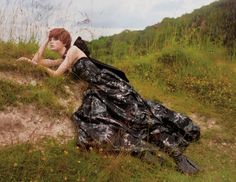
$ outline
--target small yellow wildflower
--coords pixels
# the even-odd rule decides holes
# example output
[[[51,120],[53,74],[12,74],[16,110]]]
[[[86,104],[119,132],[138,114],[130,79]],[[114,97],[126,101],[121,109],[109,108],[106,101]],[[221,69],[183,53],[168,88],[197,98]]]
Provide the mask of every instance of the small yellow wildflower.
[[[67,155],[68,155],[68,151],[64,150],[64,154]]]

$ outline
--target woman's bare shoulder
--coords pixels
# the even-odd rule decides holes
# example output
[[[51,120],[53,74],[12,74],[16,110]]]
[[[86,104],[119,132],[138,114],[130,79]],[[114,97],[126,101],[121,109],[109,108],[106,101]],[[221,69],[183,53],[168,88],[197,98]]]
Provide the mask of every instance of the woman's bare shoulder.
[[[68,56],[68,60],[72,66],[77,60],[78,60],[82,57],[87,57],[84,52],[79,49],[79,48],[75,46],[71,46],[66,55],[67,58]]]
[[[72,46],[71,46],[67,53],[68,54],[76,55],[77,58],[83,57],[87,57],[85,53],[80,49],[76,46],[74,45]]]
[[[74,46],[72,46],[68,49],[67,53],[73,53],[81,51],[79,48],[73,45]]]
[[[79,51],[84,53],[81,49],[74,45],[70,47],[68,51]]]

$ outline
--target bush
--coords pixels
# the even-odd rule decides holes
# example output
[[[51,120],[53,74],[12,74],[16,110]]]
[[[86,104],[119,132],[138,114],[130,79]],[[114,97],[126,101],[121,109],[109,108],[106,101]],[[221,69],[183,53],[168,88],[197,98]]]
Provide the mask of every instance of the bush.
[[[177,65],[181,64],[182,65],[187,65],[189,63],[189,59],[186,55],[181,48],[173,48],[169,49],[166,49],[161,52],[160,56],[158,56],[157,61],[165,65],[171,66],[172,64],[172,66],[177,64]]]

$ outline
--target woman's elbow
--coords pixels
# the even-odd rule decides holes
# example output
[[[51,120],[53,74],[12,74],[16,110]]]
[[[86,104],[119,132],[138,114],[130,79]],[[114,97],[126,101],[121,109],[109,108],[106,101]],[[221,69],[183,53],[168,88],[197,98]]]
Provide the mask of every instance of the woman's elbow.
[[[54,71],[48,68],[46,68],[46,72],[47,72],[49,76],[53,77],[57,77],[61,75],[56,71]],[[45,68],[45,67],[44,66],[44,68]]]
[[[53,71],[51,74],[52,77],[59,77],[63,75],[64,74],[56,71]]]

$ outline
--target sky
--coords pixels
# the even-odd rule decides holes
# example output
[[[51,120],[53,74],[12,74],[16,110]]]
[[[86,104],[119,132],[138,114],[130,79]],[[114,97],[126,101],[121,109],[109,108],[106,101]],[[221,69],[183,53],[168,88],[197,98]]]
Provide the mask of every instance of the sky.
[[[0,29],[5,28],[6,29],[5,33],[12,34],[8,36],[19,37],[28,36],[34,32],[37,36],[41,36],[50,29],[56,27],[63,27],[69,30],[74,35],[71,37],[75,37],[80,34],[84,39],[89,40],[96,39],[102,36],[113,35],[111,34],[119,33],[125,29],[134,30],[141,30],[148,26],[161,22],[162,19],[166,17],[178,17],[186,13],[190,13],[194,10],[215,1],[216,0],[86,0],[88,1],[80,0],[49,0],[0,0]],[[4,33],[0,33],[0,38],[7,37]]]

